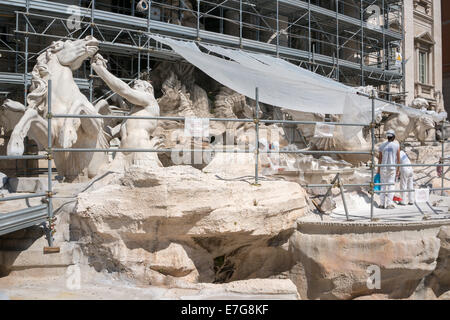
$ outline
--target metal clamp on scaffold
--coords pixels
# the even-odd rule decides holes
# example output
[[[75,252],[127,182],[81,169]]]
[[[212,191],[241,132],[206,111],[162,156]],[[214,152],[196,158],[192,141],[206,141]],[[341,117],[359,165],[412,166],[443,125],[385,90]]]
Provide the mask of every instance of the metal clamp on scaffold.
[[[340,188],[341,186],[339,180],[340,179],[336,179],[336,180],[332,186],[332,188]]]
[[[51,236],[53,236],[56,232],[55,226],[56,218],[57,217],[50,217],[52,218],[48,218],[48,223]]]
[[[376,183],[372,182],[370,183],[369,184],[369,189],[368,193],[371,195],[375,194],[374,193],[375,184]]]

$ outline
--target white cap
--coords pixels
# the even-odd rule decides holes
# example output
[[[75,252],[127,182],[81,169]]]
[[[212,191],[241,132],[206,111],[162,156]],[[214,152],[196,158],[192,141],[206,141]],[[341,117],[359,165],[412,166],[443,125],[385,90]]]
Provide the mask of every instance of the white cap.
[[[386,132],[386,137],[390,137],[395,136],[395,131],[391,129]]]

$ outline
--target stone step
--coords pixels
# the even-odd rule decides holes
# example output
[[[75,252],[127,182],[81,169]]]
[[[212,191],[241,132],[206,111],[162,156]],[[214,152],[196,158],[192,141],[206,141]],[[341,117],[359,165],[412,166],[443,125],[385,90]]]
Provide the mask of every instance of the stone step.
[[[60,247],[60,252],[51,254],[43,254],[43,246],[39,244],[40,245],[33,245],[30,249],[21,251],[19,250],[0,250],[0,276],[11,275],[16,275],[20,273],[21,276],[40,277],[64,273],[67,267],[79,262],[80,256],[76,245],[68,243],[63,243]]]
[[[45,177],[9,177],[7,185],[9,192],[14,193],[41,193],[47,191],[48,187],[48,179]]]

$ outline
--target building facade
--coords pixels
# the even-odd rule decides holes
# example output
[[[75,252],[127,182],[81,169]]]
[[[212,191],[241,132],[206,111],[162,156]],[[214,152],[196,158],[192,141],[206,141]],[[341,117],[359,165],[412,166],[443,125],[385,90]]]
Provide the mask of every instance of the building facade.
[[[443,52],[442,56],[443,66],[443,95],[444,105],[446,110],[450,115],[450,1],[446,0],[442,0],[441,6],[442,16],[442,34]]]
[[[441,0],[404,0],[404,23],[405,33],[404,48],[405,70],[405,102],[408,106],[416,98],[423,98],[427,100],[431,109],[438,111],[444,111],[442,79],[442,38],[441,15]]]

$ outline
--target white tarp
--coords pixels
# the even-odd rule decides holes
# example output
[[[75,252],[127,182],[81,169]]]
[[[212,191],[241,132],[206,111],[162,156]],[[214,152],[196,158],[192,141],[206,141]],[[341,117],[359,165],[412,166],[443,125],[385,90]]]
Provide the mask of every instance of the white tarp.
[[[186,41],[181,41],[155,36],[150,36],[155,40],[167,45],[189,62],[223,85],[250,98],[255,99],[255,87],[259,92],[259,101],[271,105],[305,112],[335,114],[343,114],[345,105],[351,103],[350,95],[355,95],[355,89],[291,64],[281,59],[273,58],[267,55],[248,54],[239,50],[230,50],[215,46],[208,46],[207,48],[231,59],[227,60],[201,51],[194,42]]]
[[[193,41],[181,41],[153,35],[150,37],[157,41],[169,46],[186,60],[223,85],[250,98],[255,99],[255,88],[258,88],[260,102],[275,106],[304,112],[342,115],[341,122],[346,123],[361,123],[366,125],[371,122],[372,115],[371,111],[372,101],[366,97],[356,94],[357,89],[299,67],[284,60],[263,54],[245,52],[241,50],[227,49],[217,46],[201,44],[206,50],[227,58],[222,58],[201,51]],[[384,111],[394,113],[405,112],[410,116],[416,117],[426,115],[431,116],[437,122],[447,117],[446,113],[439,114],[407,107],[400,107],[376,100],[375,105],[376,116]],[[354,135],[361,127],[344,127],[345,135]]]

